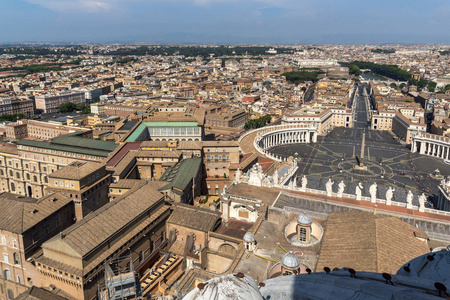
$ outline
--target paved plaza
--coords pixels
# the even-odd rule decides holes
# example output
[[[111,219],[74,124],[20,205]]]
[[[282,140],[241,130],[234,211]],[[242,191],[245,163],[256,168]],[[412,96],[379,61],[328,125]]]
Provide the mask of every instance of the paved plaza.
[[[445,164],[439,159],[409,152],[411,151],[401,144],[388,132],[366,130],[364,165],[368,166],[368,171],[360,171],[353,168],[356,163],[356,156],[360,157],[362,138],[362,133],[361,129],[341,128],[335,128],[331,133],[324,137],[320,137],[317,143],[283,145],[276,148],[270,152],[287,157],[292,156],[299,158],[297,176],[310,175],[325,178],[331,178],[335,181],[344,180],[351,182],[362,182],[368,184],[375,182],[379,185],[392,186],[415,190],[432,197],[438,194],[437,186],[441,182],[429,176],[438,168],[443,176],[450,175],[450,166]]]
[[[368,100],[363,86],[359,86],[356,101],[354,128],[335,128],[328,135],[318,138],[317,143],[280,145],[269,152],[286,157],[292,156],[298,159],[299,169],[297,173],[298,178],[304,175],[322,178],[331,178],[336,182],[342,180],[356,184],[360,182],[369,185],[375,182],[381,187],[392,186],[406,190],[413,190],[416,195],[423,192],[428,196],[430,201],[435,203],[438,193],[439,180],[430,176],[437,168],[443,176],[450,175],[450,165],[444,164],[443,160],[411,152],[409,148],[399,142],[394,134],[384,131],[377,131],[368,129],[368,123],[367,108]],[[363,164],[367,166],[367,170],[356,170],[355,166],[360,158],[362,139],[365,132],[365,142]]]

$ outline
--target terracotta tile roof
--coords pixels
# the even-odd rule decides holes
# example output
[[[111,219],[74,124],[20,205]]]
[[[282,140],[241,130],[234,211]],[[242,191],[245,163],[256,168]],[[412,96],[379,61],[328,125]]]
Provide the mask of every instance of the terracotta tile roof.
[[[355,269],[356,271],[381,272],[396,274],[397,270],[405,263],[418,256],[429,252],[429,248],[427,243],[416,238],[414,233],[417,232],[424,236],[423,231],[396,218],[362,211],[350,211],[329,214],[325,231],[322,242],[316,270],[321,272],[324,267],[335,268],[339,268],[346,267]]]
[[[142,180],[136,179],[122,179],[115,183],[111,183],[109,186],[109,188],[126,188],[124,189],[130,188],[130,189],[134,188],[138,188],[146,184],[146,182]]]
[[[10,232],[21,234],[37,224],[72,201],[71,199],[59,193],[55,193],[42,198],[38,200],[33,198],[30,198],[8,193],[2,193],[0,196],[0,229]]]
[[[57,248],[59,243],[64,243],[81,256],[85,256],[101,244],[109,239],[121,229],[126,227],[131,222],[151,207],[163,201],[163,195],[150,185],[146,185],[131,192],[112,201],[105,205],[70,227],[63,231],[62,234],[55,237],[43,244],[43,248],[47,247],[51,249],[53,245]]]
[[[63,300],[72,299],[70,298],[65,297],[58,295],[57,295],[50,291],[39,287],[33,286],[15,298],[17,300]]]
[[[239,147],[239,142],[237,141],[203,141],[203,146],[206,147]]]
[[[5,143],[0,143],[0,152],[5,153],[16,155],[17,155],[18,152],[17,145]]]
[[[213,230],[217,221],[221,219],[221,214],[218,212],[208,210],[210,209],[205,209],[194,207],[190,205],[181,204],[177,204],[174,208],[173,212],[167,221],[167,223],[173,224],[194,229],[205,232]]]
[[[60,178],[72,180],[80,180],[98,170],[103,166],[99,163],[89,162],[80,162],[76,161],[71,163],[68,165],[52,173],[49,177],[54,178]]]
[[[228,190],[228,194],[237,196],[246,197],[248,198],[261,200],[266,206],[271,206],[277,197],[281,189],[273,187],[274,188],[261,187],[257,187],[241,183],[239,184],[235,184]]]
[[[113,153],[111,158],[107,161],[107,166],[113,166],[117,164],[130,150],[138,150],[141,144],[140,142],[128,142],[130,143],[126,143],[122,146],[119,146]]]

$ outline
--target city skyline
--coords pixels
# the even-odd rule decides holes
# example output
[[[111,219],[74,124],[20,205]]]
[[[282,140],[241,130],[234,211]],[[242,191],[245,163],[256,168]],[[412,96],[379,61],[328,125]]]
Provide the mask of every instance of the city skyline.
[[[226,1],[204,0],[182,2],[175,0],[171,1],[75,0],[28,0],[10,1],[0,0],[2,8],[0,25],[6,29],[0,38],[0,42],[53,42],[68,43],[73,42],[126,43],[141,42],[166,44],[171,43],[272,43],[303,44],[376,43],[449,43],[450,35],[446,30],[450,25],[450,21],[446,17],[450,12],[450,5],[447,1],[438,0],[426,2],[416,1],[397,1],[393,3],[382,1],[375,4],[353,1],[270,1]]]

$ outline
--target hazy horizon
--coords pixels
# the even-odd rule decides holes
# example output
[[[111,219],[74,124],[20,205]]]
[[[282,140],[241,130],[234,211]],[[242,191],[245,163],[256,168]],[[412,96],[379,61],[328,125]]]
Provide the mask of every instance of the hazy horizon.
[[[423,44],[450,43],[450,17],[450,1],[442,0],[431,0],[426,2],[415,0],[390,2],[385,0],[370,3],[353,0],[251,0],[245,1],[227,0],[66,0],[0,0],[2,8],[0,12],[0,24],[4,29],[0,37],[0,43],[46,42],[51,43],[136,43],[167,44]]]

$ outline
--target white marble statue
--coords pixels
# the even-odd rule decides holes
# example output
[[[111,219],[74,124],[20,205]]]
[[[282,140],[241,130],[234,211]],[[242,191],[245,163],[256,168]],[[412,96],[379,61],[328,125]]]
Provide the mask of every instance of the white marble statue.
[[[355,193],[356,195],[356,200],[362,200],[362,191],[363,187],[361,182],[359,182],[356,187]]]
[[[412,194],[411,190],[409,190],[406,198],[407,206],[405,206],[409,209],[413,209],[412,208],[413,192]]]
[[[237,183],[239,183],[241,179],[241,170],[238,168],[235,174],[234,182]]]
[[[279,181],[278,170],[277,172],[276,168],[273,176],[273,183],[274,185],[278,185]]]
[[[301,183],[301,187],[304,191],[306,189],[307,185],[307,179],[305,175],[302,177]]]
[[[390,187],[389,188],[386,192],[386,205],[391,205],[392,203],[393,193],[395,190],[394,188]]]
[[[262,171],[262,167],[258,164],[260,163],[257,163],[250,169],[249,174],[248,184],[250,185],[257,186],[261,187],[263,182],[264,175]]]
[[[343,197],[343,193],[346,185],[345,184],[343,181],[341,181],[338,186],[338,189],[337,196],[341,198]]]
[[[272,188],[273,186],[273,184],[269,178],[270,177],[264,177],[263,180],[262,184],[265,188],[266,187]]]
[[[334,183],[335,182],[331,180],[331,177],[326,184],[326,192],[328,197],[331,197],[332,195],[332,187]]]
[[[426,197],[423,192],[418,198],[419,204],[419,210],[420,212],[424,212],[425,206],[425,202],[427,201],[427,197]]]
[[[376,196],[377,192],[377,185],[375,181],[371,186],[370,185],[369,192],[371,197],[371,201],[372,203],[376,203],[377,195]]]

